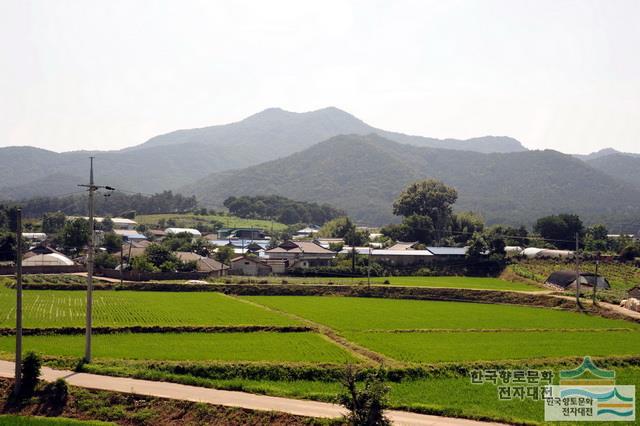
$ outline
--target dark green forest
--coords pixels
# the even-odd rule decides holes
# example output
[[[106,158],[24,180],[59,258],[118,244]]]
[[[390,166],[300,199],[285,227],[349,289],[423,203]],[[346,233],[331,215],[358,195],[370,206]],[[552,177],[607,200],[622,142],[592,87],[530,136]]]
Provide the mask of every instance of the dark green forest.
[[[260,195],[258,196],[243,196],[237,197],[233,196],[228,198],[224,201],[224,206],[228,208],[229,212],[234,215],[239,217],[246,218],[272,220],[287,224],[306,223],[321,225],[328,221],[344,214],[345,213],[328,205],[311,202],[297,201],[276,195]]]

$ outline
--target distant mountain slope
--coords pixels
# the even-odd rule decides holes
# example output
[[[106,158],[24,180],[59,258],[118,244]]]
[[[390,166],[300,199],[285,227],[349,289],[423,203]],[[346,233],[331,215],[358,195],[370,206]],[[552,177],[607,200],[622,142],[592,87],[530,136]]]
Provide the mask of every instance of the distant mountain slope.
[[[133,191],[154,192],[166,189],[175,189],[215,172],[244,167],[287,156],[295,152],[301,151],[319,142],[340,134],[362,134],[377,133],[391,139],[420,146],[434,146],[443,148],[487,152],[504,152],[526,150],[517,140],[505,137],[484,137],[465,140],[447,139],[443,140],[407,135],[375,129],[352,115],[335,108],[328,108],[305,113],[298,113],[272,108],[253,115],[239,122],[224,125],[177,131],[155,137],[140,145],[119,151],[96,152],[96,177],[99,181]],[[60,175],[87,176],[89,151],[59,153],[28,147],[0,148],[0,196],[8,194],[20,198],[25,198],[39,191],[38,184],[49,179],[60,182]],[[66,186],[53,194],[67,192]]]
[[[64,194],[70,194],[74,192],[79,192],[83,189],[78,187],[78,183],[83,183],[88,179],[61,173],[56,173],[31,181],[26,184],[9,187],[0,188],[0,200],[18,200],[39,197],[60,196]]]
[[[606,148],[599,150],[586,155],[576,154],[574,156],[583,160],[588,161],[596,159],[607,156],[612,155],[618,154],[633,157],[639,157],[640,159],[640,154],[623,152],[617,150],[612,148]]]
[[[488,136],[466,140],[448,139],[439,139],[410,135],[374,128],[352,115],[335,107],[329,107],[323,109],[301,113],[287,111],[277,108],[270,108],[236,123],[177,131],[155,137],[144,143],[129,150],[175,144],[201,143],[218,146],[227,146],[231,145],[241,148],[260,151],[265,155],[269,155],[265,150],[276,147],[280,153],[285,155],[305,149],[316,143],[341,134],[359,134],[364,135],[374,133],[395,141],[420,146],[426,146],[450,149],[484,152],[516,152],[526,150],[519,141],[512,138]]]
[[[640,156],[635,156],[624,153],[617,153],[594,158],[596,159],[587,160],[587,164],[611,176],[618,178],[631,184],[640,189]]]
[[[376,135],[351,135],[336,137],[288,157],[240,170],[214,174],[184,189],[209,206],[219,206],[228,195],[280,194],[295,199],[326,202],[345,210],[361,222],[379,225],[396,219],[391,213],[391,203],[405,184],[415,180],[430,177],[438,178],[458,189],[460,196],[456,208],[460,210],[473,210],[481,213],[492,223],[530,223],[538,217],[558,212],[576,212],[588,220],[607,220],[618,223],[640,218],[640,191],[587,165],[583,161],[555,151],[536,151],[496,154],[483,154],[474,152],[437,149],[398,144]]]

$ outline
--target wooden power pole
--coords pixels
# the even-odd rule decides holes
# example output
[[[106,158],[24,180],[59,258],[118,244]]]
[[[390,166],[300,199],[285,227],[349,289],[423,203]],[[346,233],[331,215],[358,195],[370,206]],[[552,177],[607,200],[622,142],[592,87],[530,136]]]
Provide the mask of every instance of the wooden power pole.
[[[95,245],[95,192],[100,189],[106,189],[110,191],[115,189],[108,186],[98,186],[94,184],[93,161],[95,157],[90,157],[90,180],[88,185],[84,184],[79,185],[79,186],[88,188],[89,198],[89,232],[90,232],[87,257],[87,285],[86,308],[85,352],[84,361],[90,364],[92,357],[92,320],[93,288],[94,259]]]
[[[17,242],[16,247],[16,325],[15,370],[15,386],[14,390],[16,395],[20,393],[22,382],[22,342],[23,338],[22,313],[22,232],[22,211],[19,207],[16,212],[17,216],[16,225],[16,238]]]

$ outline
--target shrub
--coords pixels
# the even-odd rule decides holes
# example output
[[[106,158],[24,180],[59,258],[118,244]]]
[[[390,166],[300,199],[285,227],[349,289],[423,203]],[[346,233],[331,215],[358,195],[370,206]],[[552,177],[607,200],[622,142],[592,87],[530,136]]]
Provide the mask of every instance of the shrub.
[[[24,359],[22,366],[22,385],[20,391],[20,396],[27,398],[32,396],[38,383],[41,372],[42,361],[40,357],[33,352],[28,352]]]
[[[61,408],[66,405],[69,394],[68,385],[64,379],[60,378],[54,382],[47,384],[43,390],[43,392],[47,402],[57,408]]]
[[[344,375],[343,384],[347,391],[339,397],[339,402],[348,409],[347,421],[352,425],[357,426],[366,426],[391,425],[390,421],[384,414],[384,410],[388,404],[387,395],[389,391],[389,387],[384,384],[384,373],[381,369],[376,372],[368,374],[362,387],[358,386],[356,370],[353,366],[349,365],[346,370]]]

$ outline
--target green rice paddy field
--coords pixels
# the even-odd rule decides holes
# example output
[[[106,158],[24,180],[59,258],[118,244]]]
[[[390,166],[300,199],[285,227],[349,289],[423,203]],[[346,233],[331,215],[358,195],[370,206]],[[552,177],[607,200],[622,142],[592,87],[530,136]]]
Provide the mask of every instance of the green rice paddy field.
[[[271,332],[245,333],[148,333],[142,334],[130,333],[94,335],[94,356],[98,358],[113,359],[216,361],[256,361],[279,362],[336,363],[358,362],[351,354],[319,334],[308,332],[285,333]],[[84,349],[84,335],[45,335],[41,336],[25,336],[24,345],[26,351],[32,350],[50,355],[70,357],[78,356]],[[14,346],[14,337],[0,337],[0,351],[10,352]]]
[[[535,292],[549,290],[539,286],[519,282],[513,282],[497,278],[483,277],[437,276],[397,276],[393,277],[371,277],[371,284],[376,285],[414,287],[457,288],[491,290]],[[247,282],[280,284],[284,282],[292,284],[321,284],[362,285],[367,284],[367,279],[362,277],[278,277],[258,277],[231,276],[224,277],[224,281],[239,282]]]
[[[0,426],[111,426],[116,424],[96,421],[81,421],[72,419],[43,417],[20,416],[8,415],[0,415]]]
[[[185,293],[98,291],[96,295],[95,326],[264,325],[273,326],[304,325],[326,329],[367,350],[379,353],[399,366],[429,365],[443,370],[448,363],[463,364],[474,361],[511,362],[523,365],[546,360],[552,367],[558,357],[609,356],[631,356],[640,354],[640,325],[632,322],[545,308],[467,303],[363,298],[299,296],[267,296],[233,297],[209,292]],[[170,374],[148,367],[132,367],[131,362],[159,361],[209,364],[223,362],[265,362],[273,364],[322,365],[366,362],[349,345],[345,346],[318,332],[270,332],[237,333],[121,333],[94,336],[95,372],[100,372],[101,364],[111,366],[102,371],[230,389],[237,389],[268,394],[329,400],[339,392],[341,386],[335,381],[216,379],[206,376]],[[469,378],[452,370],[445,374],[390,383],[392,406],[474,418],[485,417],[506,421],[542,422],[543,418],[542,403],[538,401],[498,401],[495,385],[470,385]],[[83,326],[84,292],[27,290],[25,294],[25,327]],[[25,348],[52,356],[81,358],[83,338],[79,335],[25,336]],[[15,295],[14,291],[0,286],[0,327],[12,327],[14,322],[13,306]],[[640,385],[640,367],[631,362],[617,368],[619,383]],[[9,358],[13,349],[13,337],[0,337],[0,356]]]
[[[256,325],[274,326],[297,325],[297,321],[242,302],[221,294],[209,292],[196,293],[113,291],[96,291],[94,295],[94,326],[179,326],[184,325],[201,326]],[[85,314],[85,293],[81,291],[29,290],[24,292],[24,327],[56,327],[83,326]],[[11,327],[15,325],[15,292],[0,285],[0,327]]]

